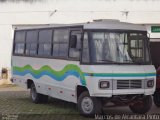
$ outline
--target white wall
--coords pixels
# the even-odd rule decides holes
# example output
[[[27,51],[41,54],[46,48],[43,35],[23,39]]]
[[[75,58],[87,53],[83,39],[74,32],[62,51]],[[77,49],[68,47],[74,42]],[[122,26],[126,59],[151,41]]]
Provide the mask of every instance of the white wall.
[[[7,67],[11,66],[10,65],[10,58],[12,42],[12,24],[40,24],[63,23],[72,23],[85,22],[90,21],[94,19],[119,19],[122,21],[124,21],[136,23],[159,23],[160,17],[160,0],[43,0],[40,2],[35,2],[31,3],[21,2],[16,3],[12,2],[6,2],[0,3],[0,59],[0,70],[2,66]],[[58,11],[52,15],[51,14],[54,10]],[[127,15],[125,11],[128,11],[128,15]]]

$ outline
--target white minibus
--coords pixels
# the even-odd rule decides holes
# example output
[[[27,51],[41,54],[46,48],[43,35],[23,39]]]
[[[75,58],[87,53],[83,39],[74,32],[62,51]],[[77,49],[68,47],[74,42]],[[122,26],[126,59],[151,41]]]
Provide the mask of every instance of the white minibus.
[[[151,95],[155,92],[156,78],[156,72],[154,67],[151,63],[149,48],[149,40],[145,26],[117,21],[118,20],[98,20],[82,24],[54,25],[42,27],[18,28],[14,30],[14,37],[12,59],[12,81],[17,84],[30,90],[30,93],[33,103],[43,103],[48,101],[48,97],[52,97],[70,102],[76,103],[80,114],[87,116],[91,116],[95,114],[101,114],[104,107],[105,106],[113,104],[117,106],[121,105],[128,106],[132,112],[142,114],[148,112],[152,105],[152,100]]]

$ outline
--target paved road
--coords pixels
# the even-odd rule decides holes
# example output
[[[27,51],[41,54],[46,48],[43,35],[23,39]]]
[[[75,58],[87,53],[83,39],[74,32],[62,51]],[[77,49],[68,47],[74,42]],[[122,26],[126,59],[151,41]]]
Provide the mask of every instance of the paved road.
[[[4,87],[0,87],[0,111],[1,115],[0,118],[4,118],[2,119],[4,120],[7,115],[10,117],[17,117],[15,116],[10,116],[14,114],[16,115],[19,114],[18,118],[20,118],[17,120],[32,120],[32,119],[36,120],[36,119],[40,120],[42,119],[43,120],[47,118],[48,120],[57,119],[61,120],[60,119],[74,120],[80,119],[78,120],[85,119],[89,120],[88,119],[88,118],[81,117],[77,111],[76,105],[72,103],[70,103],[55,99],[49,99],[49,102],[46,104],[36,104],[32,103],[29,97],[29,91],[27,91],[19,87],[15,86],[2,86]],[[105,109],[105,114],[106,114],[105,118],[110,119],[112,119],[110,115],[116,114],[120,115],[125,114],[133,114],[128,107],[115,107],[113,108],[109,108]],[[148,115],[155,114],[159,114],[160,116],[160,108],[158,108],[153,104],[152,108],[149,112]]]

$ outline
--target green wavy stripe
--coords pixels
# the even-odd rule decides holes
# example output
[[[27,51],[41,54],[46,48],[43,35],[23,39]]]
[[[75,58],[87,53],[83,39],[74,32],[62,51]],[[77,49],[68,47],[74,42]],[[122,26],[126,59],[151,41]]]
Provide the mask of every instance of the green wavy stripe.
[[[47,65],[44,66],[37,70],[33,69],[32,66],[28,65],[24,66],[25,67],[21,67],[13,66],[12,70],[13,68],[13,71],[17,71],[22,73],[23,72],[26,70],[29,71],[34,74],[37,75],[44,71],[46,71],[58,77],[61,77],[62,76],[69,71],[74,71],[78,73],[79,73],[79,75],[83,83],[83,85],[86,85],[86,81],[82,71],[81,70],[77,65],[71,64],[66,65],[63,69],[64,70],[57,71],[53,69]]]

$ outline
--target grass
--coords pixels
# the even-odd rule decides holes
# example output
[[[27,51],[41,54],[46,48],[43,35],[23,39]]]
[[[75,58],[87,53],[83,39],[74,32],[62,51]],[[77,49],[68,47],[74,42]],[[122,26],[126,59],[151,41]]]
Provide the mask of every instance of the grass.
[[[5,86],[1,86],[1,89],[5,88],[5,90],[7,86],[7,88],[8,91],[0,91],[0,111],[1,115],[18,115],[18,120],[52,120],[56,119],[61,120],[67,119],[65,120],[79,120],[84,119],[88,120],[88,118],[83,117],[79,115],[76,104],[71,103],[56,99],[50,98],[47,104],[35,104],[31,102],[29,94],[29,91],[20,91],[22,90],[16,91],[11,91],[14,89],[22,89],[14,85],[5,85]],[[0,120],[1,118],[3,116],[0,116]]]
[[[11,116],[12,115],[18,116],[18,119],[12,119],[15,120],[94,120],[91,118],[87,118],[80,115],[77,109],[77,108],[76,104],[75,104],[52,98],[49,99],[48,103],[44,104],[35,104],[31,102],[30,98],[29,91],[25,91],[25,90],[15,85],[5,85],[0,87],[0,119],[7,115]],[[113,107],[105,109],[105,115],[120,115],[129,114],[133,115],[133,114],[129,108],[128,106],[124,107]],[[153,105],[153,107],[148,114],[160,114],[159,108],[158,108]]]

